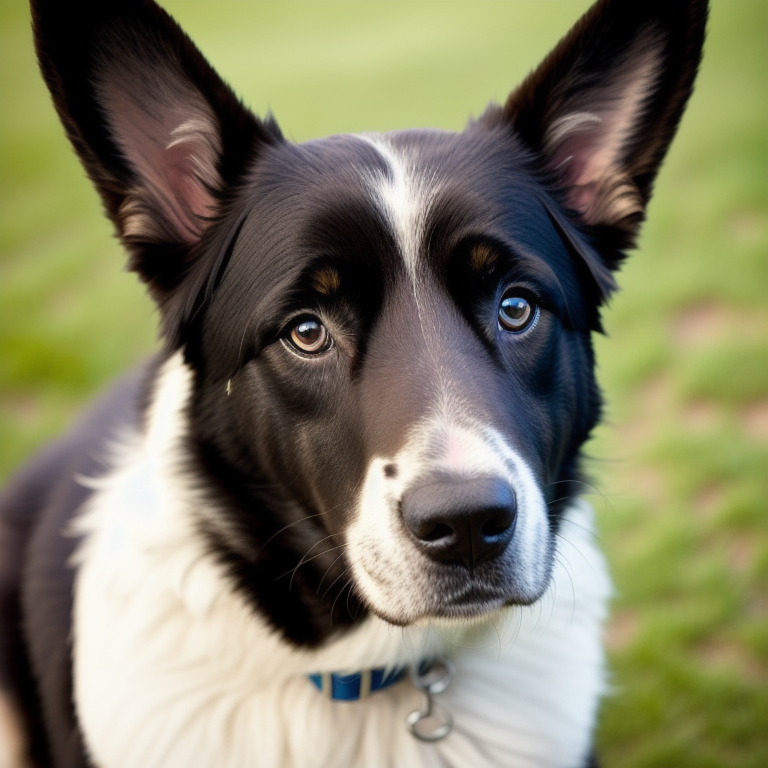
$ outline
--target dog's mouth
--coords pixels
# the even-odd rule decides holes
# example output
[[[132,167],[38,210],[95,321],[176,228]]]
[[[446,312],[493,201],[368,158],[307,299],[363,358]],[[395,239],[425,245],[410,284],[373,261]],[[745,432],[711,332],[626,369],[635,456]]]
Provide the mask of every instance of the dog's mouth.
[[[440,623],[458,621],[462,623],[470,623],[481,622],[502,609],[515,604],[515,600],[500,589],[474,579],[468,579],[462,584],[453,586],[440,592],[439,600],[432,610],[425,614],[422,620]]]
[[[495,591],[476,585],[468,585],[465,589],[442,598],[433,605],[424,605],[420,611],[393,610],[388,606],[383,608],[366,602],[366,606],[371,613],[391,624],[398,626],[440,625],[447,626],[459,625],[463,626],[483,623],[503,610],[519,604],[516,600],[507,597]]]
[[[446,564],[405,556],[397,562],[389,562],[380,558],[366,558],[365,562],[352,565],[356,590],[369,610],[390,623],[402,626],[423,623],[481,622],[503,609],[517,605],[529,605],[539,599],[548,587],[551,570],[551,557],[543,557],[531,568],[523,569],[516,567],[517,556],[513,546],[496,558],[471,570],[460,564]]]

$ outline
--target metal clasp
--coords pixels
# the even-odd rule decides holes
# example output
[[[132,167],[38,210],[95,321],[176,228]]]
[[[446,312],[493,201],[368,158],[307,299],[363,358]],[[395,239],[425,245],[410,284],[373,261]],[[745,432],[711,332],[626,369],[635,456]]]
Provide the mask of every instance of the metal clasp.
[[[437,659],[427,665],[423,665],[411,670],[411,682],[418,689],[423,692],[425,699],[423,708],[412,712],[408,716],[406,721],[410,731],[415,738],[425,742],[436,742],[446,737],[451,731],[453,727],[453,719],[451,713],[434,702],[433,697],[446,690],[455,673],[455,667],[449,659]]]

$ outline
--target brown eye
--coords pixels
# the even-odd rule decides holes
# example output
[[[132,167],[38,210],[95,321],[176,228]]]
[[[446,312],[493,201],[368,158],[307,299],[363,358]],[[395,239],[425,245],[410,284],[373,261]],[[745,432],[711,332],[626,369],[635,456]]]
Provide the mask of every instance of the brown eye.
[[[301,321],[290,330],[290,342],[299,350],[307,354],[313,354],[323,352],[330,348],[332,340],[327,328],[318,320],[314,319],[307,319]]]
[[[525,330],[535,324],[539,316],[539,311],[537,306],[525,298],[519,295],[509,294],[503,298],[499,307],[498,316],[500,327],[504,330],[512,332],[520,332]]]

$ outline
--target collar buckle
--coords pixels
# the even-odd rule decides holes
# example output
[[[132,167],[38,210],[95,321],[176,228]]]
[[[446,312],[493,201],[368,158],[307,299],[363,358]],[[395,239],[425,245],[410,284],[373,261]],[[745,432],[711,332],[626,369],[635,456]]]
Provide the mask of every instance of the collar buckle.
[[[456,672],[452,662],[445,657],[428,662],[424,662],[411,669],[411,683],[424,694],[424,706],[411,712],[406,720],[409,731],[417,740],[430,743],[444,739],[453,729],[453,718],[450,712],[435,703],[434,697],[446,690]],[[404,678],[407,671],[406,666],[389,670],[382,668],[366,670],[348,675],[341,675],[328,672],[312,674],[307,677],[322,693],[326,699],[336,701],[357,701],[367,698],[371,693],[392,686]]]

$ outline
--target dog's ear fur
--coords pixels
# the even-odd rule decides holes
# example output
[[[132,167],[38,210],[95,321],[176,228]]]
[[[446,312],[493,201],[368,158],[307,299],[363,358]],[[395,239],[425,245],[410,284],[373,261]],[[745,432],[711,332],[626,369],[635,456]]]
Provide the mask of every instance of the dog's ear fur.
[[[576,223],[597,231],[608,248],[608,266],[615,267],[622,256],[621,249],[633,246],[656,175],[689,98],[701,56],[707,12],[707,0],[601,0],[589,10],[543,62],[509,97],[504,107],[491,109],[480,119],[489,125],[510,125],[527,146],[541,157],[543,168],[555,182]]]
[[[36,48],[41,69],[69,137],[102,198],[108,214],[130,254],[129,267],[141,275],[163,311],[164,332],[171,346],[181,343],[180,329],[218,265],[202,263],[205,257],[198,243],[226,205],[228,190],[235,186],[264,146],[282,140],[273,121],[261,122],[244,108],[170,16],[150,0],[32,0]]]

